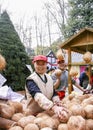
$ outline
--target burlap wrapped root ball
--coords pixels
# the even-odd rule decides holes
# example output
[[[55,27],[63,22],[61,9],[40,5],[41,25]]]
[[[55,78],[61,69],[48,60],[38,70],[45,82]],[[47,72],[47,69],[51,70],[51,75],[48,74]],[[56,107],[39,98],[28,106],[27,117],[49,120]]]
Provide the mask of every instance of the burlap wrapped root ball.
[[[64,54],[63,54],[61,49],[59,49],[56,54],[57,59],[61,61],[62,60],[64,60]]]
[[[85,130],[86,125],[86,121],[85,120],[82,116],[78,115],[79,116],[71,116],[68,121],[67,123],[68,127],[68,130]]]
[[[1,70],[5,69],[6,63],[5,59],[0,53],[0,70]]]
[[[83,56],[83,60],[87,63],[91,62],[92,58],[92,56],[91,52],[87,51]]]
[[[55,71],[55,75],[59,77],[61,76],[62,72],[60,69],[56,69]]]
[[[70,76],[72,76],[73,77],[78,75],[78,72],[76,68],[75,67],[71,67],[69,74],[70,72]]]

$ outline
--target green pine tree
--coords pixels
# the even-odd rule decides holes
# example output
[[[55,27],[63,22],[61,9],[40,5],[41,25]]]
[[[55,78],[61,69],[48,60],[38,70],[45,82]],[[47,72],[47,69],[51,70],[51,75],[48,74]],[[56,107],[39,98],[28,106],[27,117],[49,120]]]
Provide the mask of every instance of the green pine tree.
[[[25,53],[25,48],[21,42],[21,41],[13,25],[7,12],[5,11],[1,14],[0,19],[0,53],[5,57],[6,61],[7,64],[5,69],[6,70],[2,71],[2,73],[5,77],[7,80],[7,85],[11,87],[14,91],[23,90],[24,90],[25,85],[25,81],[26,77],[30,74],[29,70],[26,68],[26,64],[31,64],[31,62],[26,52]]]
[[[69,10],[68,13],[69,11],[67,25],[65,30],[66,32],[66,36],[64,37],[69,37],[76,33],[81,29],[87,27],[93,27],[93,0],[68,0],[69,4],[70,8],[69,6]]]

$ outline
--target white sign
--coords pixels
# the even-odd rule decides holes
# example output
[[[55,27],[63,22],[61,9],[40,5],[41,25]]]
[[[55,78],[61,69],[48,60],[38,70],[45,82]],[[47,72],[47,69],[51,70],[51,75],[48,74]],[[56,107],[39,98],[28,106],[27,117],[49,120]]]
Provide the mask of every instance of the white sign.
[[[33,73],[33,69],[32,69],[31,65],[26,65],[26,67],[31,71],[29,72]]]
[[[4,76],[0,74],[0,87],[2,87],[2,86],[7,80]]]

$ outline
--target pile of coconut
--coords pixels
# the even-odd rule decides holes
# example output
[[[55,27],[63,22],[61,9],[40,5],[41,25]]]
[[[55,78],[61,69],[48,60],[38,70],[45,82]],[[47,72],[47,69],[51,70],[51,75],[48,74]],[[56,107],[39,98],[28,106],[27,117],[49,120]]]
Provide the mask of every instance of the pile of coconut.
[[[9,100],[4,103],[2,101],[0,104],[0,130],[93,130],[93,95],[91,94],[80,95],[78,94],[73,93],[71,94],[70,94],[62,100],[62,104],[68,109],[68,113],[65,113],[65,119],[61,120],[63,119],[59,120],[56,116],[51,116],[47,114],[46,113],[46,112],[39,113],[39,114],[35,116],[30,114],[30,110],[28,109],[26,109],[26,100],[23,101],[19,103],[20,102],[9,101]]]

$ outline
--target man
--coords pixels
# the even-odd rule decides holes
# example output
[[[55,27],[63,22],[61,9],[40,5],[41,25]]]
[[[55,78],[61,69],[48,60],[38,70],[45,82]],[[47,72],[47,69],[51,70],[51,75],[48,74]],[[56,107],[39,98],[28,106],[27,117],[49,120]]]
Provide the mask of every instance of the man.
[[[46,73],[47,67],[47,57],[42,55],[37,55],[39,56],[35,56],[33,62],[35,70],[35,72],[34,72],[27,78],[26,83],[26,93],[28,104],[27,102],[27,107],[31,110],[31,114],[37,115],[36,114],[45,110],[48,111],[53,111],[59,118],[63,118],[65,116],[63,112],[64,111],[62,110],[67,111],[66,108],[62,107],[60,103],[60,99],[59,98],[56,94],[53,87],[53,81],[51,77],[51,76]]]
[[[85,89],[87,90],[83,93],[85,94],[89,94],[89,93],[93,94],[93,68],[91,66],[90,73],[89,72],[89,67],[86,67],[84,71],[80,74],[79,81],[80,79],[80,85]],[[89,80],[89,76],[90,74],[90,78]]]
[[[79,80],[80,82],[80,86],[84,88],[85,89],[86,89],[89,83],[89,67],[86,67],[84,71],[80,74]]]
[[[55,90],[59,96],[61,100],[62,99],[65,97],[66,90],[68,87],[68,70],[66,68],[66,64],[64,59],[61,60],[57,59],[58,68],[62,71],[62,72],[61,76],[57,77],[59,76],[56,76],[55,71],[52,75],[52,78],[54,82],[54,86]],[[82,91],[84,92],[84,90],[73,78],[72,80],[72,84],[73,84]]]

